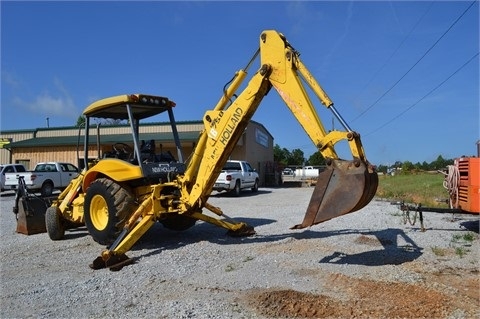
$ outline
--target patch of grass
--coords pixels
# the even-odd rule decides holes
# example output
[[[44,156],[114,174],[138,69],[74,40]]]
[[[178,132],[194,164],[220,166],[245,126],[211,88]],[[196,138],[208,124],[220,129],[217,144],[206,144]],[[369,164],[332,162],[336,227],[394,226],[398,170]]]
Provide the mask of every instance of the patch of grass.
[[[436,247],[431,247],[431,249],[434,254],[434,255],[439,256],[445,256],[447,251],[446,249],[435,246]]]
[[[455,252],[455,254],[461,258],[471,251],[465,247],[471,246],[471,242],[477,239],[477,235],[471,232],[467,232],[469,233],[460,234],[456,234],[452,235],[451,244],[450,246],[454,248]]]
[[[466,254],[468,250],[463,247],[456,247],[455,250],[456,255],[458,255],[461,259],[465,254],[466,256]]]
[[[448,194],[445,188],[443,187],[444,175],[439,173],[417,173],[415,174],[398,174],[394,176],[386,175],[379,176],[379,183],[376,196],[394,201],[403,201],[406,203],[412,203],[421,204],[427,207],[434,207],[449,208],[446,203],[436,201],[439,199],[444,199],[448,198]]]
[[[454,234],[453,236],[452,234],[452,239],[451,241],[455,243],[457,243],[461,241],[462,237],[462,235],[458,234]]]
[[[462,237],[465,242],[472,242],[476,239],[476,235],[473,233],[469,232],[469,233],[464,234]]]
[[[454,243],[469,243],[473,242],[476,238],[477,237],[474,233],[470,232],[463,234],[454,234],[451,241]]]

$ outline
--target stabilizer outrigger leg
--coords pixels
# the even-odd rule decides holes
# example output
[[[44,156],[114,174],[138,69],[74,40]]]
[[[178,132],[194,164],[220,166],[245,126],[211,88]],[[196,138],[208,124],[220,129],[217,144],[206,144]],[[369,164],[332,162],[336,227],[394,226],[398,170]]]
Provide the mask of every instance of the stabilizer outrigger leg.
[[[127,265],[134,263],[134,260],[129,258],[125,253],[141,238],[154,223],[154,217],[152,214],[148,214],[141,219],[138,223],[135,222],[150,202],[149,199],[143,203],[131,217],[113,244],[107,249],[103,251],[100,256],[95,259],[89,267],[95,270],[106,268],[108,268],[113,271],[117,271]]]
[[[105,261],[103,257],[104,256],[100,256],[95,259],[92,264],[88,265],[93,269],[96,270],[105,268],[109,268],[110,270],[115,271],[121,270],[124,266],[134,263],[134,260],[130,258],[126,255],[125,254],[122,254],[118,255],[110,255]]]
[[[232,237],[245,237],[255,235],[256,233],[253,227],[243,222],[239,222],[225,215],[221,209],[206,202],[204,207],[209,210],[215,214],[224,218],[223,220],[213,218],[199,212],[194,212],[191,216],[199,220],[203,220],[204,221],[223,228],[227,229],[227,234]]]
[[[97,270],[107,268],[113,271],[117,271],[127,265],[134,263],[134,260],[130,258],[125,254],[145,233],[155,222],[156,218],[154,214],[147,214],[138,221],[139,217],[146,211],[150,210],[153,199],[151,198],[143,202],[131,217],[113,244],[101,253],[88,267]],[[201,211],[190,212],[189,217],[207,222],[220,227],[227,229],[230,236],[237,237],[250,236],[255,234],[254,228],[243,222],[237,222],[232,219],[227,217],[218,207],[205,203],[205,207],[214,213],[225,218],[223,220],[211,217],[201,213]]]
[[[319,174],[316,185],[308,206],[306,214],[302,223],[294,226],[290,229],[300,229],[314,225],[342,215],[350,213],[359,210],[369,203],[375,194],[378,184],[378,176],[373,167],[367,163],[364,163],[358,160],[349,161],[341,160],[331,160],[327,166],[326,170]]]
[[[112,245],[106,250],[102,252],[100,256],[95,259],[89,267],[95,270],[103,269],[104,268],[108,268],[113,271],[119,270],[125,266],[133,263],[134,261],[125,254],[124,253],[116,254],[115,255],[114,250],[119,244],[126,236],[128,232],[128,228],[124,228],[120,235]]]

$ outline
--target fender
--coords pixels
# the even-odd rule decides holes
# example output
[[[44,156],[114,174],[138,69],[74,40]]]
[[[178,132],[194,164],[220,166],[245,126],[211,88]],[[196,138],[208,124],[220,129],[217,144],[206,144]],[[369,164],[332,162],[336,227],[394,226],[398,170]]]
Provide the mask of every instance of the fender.
[[[118,159],[114,158],[108,158],[106,159],[101,159],[98,163],[88,170],[84,178],[83,184],[83,188],[85,191],[88,187],[97,177],[100,174],[118,182],[130,181],[135,179],[142,178],[143,176],[140,166],[129,163],[123,160]]]

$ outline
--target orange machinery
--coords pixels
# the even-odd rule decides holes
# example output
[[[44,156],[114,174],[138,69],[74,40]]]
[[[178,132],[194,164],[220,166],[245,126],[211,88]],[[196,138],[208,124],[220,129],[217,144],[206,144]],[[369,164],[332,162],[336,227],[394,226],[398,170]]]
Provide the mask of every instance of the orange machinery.
[[[446,175],[445,179],[446,183],[446,187],[450,195],[450,207],[454,209],[459,209],[469,213],[480,214],[480,157],[463,157],[455,159],[453,167],[453,172]]]

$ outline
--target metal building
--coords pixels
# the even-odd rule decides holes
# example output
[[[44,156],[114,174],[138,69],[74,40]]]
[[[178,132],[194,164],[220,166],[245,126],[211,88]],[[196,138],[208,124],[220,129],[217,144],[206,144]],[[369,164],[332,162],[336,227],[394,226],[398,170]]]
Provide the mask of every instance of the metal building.
[[[36,163],[46,161],[57,161],[68,162],[82,168],[84,163],[83,132],[77,127],[40,128],[29,130],[22,130],[0,131],[0,163],[22,163],[29,169],[33,169]],[[251,120],[230,157],[232,159],[246,160],[258,171],[261,179],[261,185],[272,185],[274,178],[273,151],[273,137],[263,125]],[[103,153],[111,151],[114,143],[131,143],[130,127],[126,124],[119,125],[99,125],[98,130],[100,130],[99,139],[91,138],[89,149],[89,156],[96,158],[101,157]],[[139,139],[146,141],[154,140],[157,152],[170,151],[176,155],[176,150],[170,124],[167,122],[141,123]],[[205,128],[202,121],[185,121],[177,123],[177,128],[182,145],[184,157],[188,159],[194,148],[200,133]],[[93,138],[97,135],[97,127],[92,127],[90,133]],[[94,154],[97,150],[97,144],[100,145],[100,154]]]

